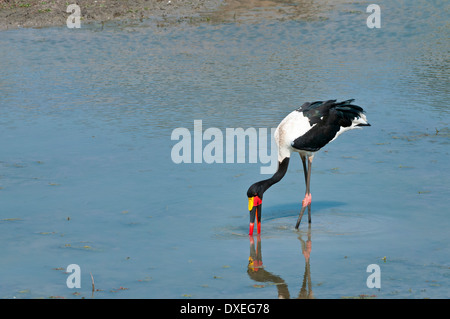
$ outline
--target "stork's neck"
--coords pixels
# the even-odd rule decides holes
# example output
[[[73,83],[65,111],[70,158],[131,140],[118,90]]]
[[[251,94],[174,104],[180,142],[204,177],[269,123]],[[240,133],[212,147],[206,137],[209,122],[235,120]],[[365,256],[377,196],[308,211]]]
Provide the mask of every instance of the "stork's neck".
[[[283,178],[287,171],[290,158],[289,157],[285,157],[282,161],[278,163],[278,168],[274,175],[270,178],[262,181],[260,182],[262,185],[263,193],[274,184],[277,183]]]

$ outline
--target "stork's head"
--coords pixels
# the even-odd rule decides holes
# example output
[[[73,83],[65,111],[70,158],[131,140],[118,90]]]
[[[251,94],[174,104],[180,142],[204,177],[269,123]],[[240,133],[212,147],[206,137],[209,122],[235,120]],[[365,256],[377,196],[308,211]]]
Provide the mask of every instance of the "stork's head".
[[[257,222],[257,231],[260,235],[261,225],[261,213],[262,197],[265,190],[262,183],[259,182],[254,184],[249,188],[247,192],[248,200],[248,207],[250,215],[250,226],[249,235],[253,235],[253,231],[255,218]]]
[[[256,196],[262,198],[263,194],[265,190],[264,183],[262,182],[258,182],[250,186],[247,192],[248,199],[249,198]]]
[[[257,183],[256,183],[251,186],[250,187],[247,192],[247,195],[249,202],[248,208],[251,214],[255,209],[256,207],[261,205],[262,201],[263,194],[265,190],[263,186],[263,183],[259,182]]]

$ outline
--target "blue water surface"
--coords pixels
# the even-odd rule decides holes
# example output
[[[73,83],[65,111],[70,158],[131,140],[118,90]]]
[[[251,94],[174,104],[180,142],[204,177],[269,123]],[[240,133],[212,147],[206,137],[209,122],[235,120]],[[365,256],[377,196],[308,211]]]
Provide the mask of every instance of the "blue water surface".
[[[262,19],[255,21],[158,24],[150,20],[139,24],[83,25],[81,29],[53,28],[15,30],[0,32],[0,298],[276,298],[280,297],[351,298],[450,298],[449,197],[449,105],[448,26],[445,1],[381,2],[382,28],[372,30],[366,26],[366,3],[357,2],[332,6],[311,19]],[[171,131],[184,127],[194,134],[194,120],[202,120],[203,131],[209,128],[274,128],[286,115],[306,101],[350,98],[365,109],[371,127],[345,133],[315,156],[312,174],[312,223],[309,230],[305,216],[298,232],[294,228],[305,191],[301,159],[294,155],[285,178],[265,193],[261,240],[248,238],[247,188],[254,182],[271,176],[260,174],[261,163],[211,163],[173,163]],[[81,268],[81,288],[68,289],[66,268],[73,263]],[[381,289],[367,287],[368,265],[377,264],[381,271]],[[249,257],[259,244],[264,268],[248,268]],[[310,260],[302,253],[311,244]],[[91,274],[96,286],[93,293]]]

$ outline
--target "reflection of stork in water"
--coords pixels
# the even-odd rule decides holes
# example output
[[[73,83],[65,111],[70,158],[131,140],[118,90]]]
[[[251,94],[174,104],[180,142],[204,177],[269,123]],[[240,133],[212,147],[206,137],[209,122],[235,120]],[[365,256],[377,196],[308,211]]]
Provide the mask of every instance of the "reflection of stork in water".
[[[299,240],[301,241],[302,251],[305,258],[305,270],[303,280],[302,287],[299,293],[299,299],[310,299],[314,298],[313,296],[311,279],[310,268],[310,255],[312,246],[311,237],[311,232],[309,226],[308,233],[308,238],[306,243],[302,238],[300,233]]]
[[[253,236],[249,236],[250,240],[250,254],[247,272],[250,278],[257,282],[264,283],[268,282],[276,285],[278,292],[278,299],[290,299],[289,291],[287,285],[284,280],[280,277],[271,273],[264,269],[262,264],[261,243],[261,239],[259,234],[257,240],[256,251]]]
[[[275,275],[264,269],[262,260],[261,238],[259,234],[257,237],[256,250],[255,248],[255,244],[253,236],[249,236],[250,242],[250,254],[247,273],[252,280],[261,283],[271,283],[276,285],[279,299],[289,299],[290,295],[287,283],[279,276]],[[304,272],[302,286],[298,295],[298,299],[314,299],[312,289],[310,267],[311,239],[311,232],[309,227],[307,235],[308,238],[306,242],[302,239],[302,236],[300,232],[299,239],[301,243],[302,251],[305,258],[305,270]]]
[[[304,212],[306,207],[308,207],[308,222],[311,223],[311,194],[310,190],[311,170],[312,163],[315,153],[330,142],[334,140],[341,134],[346,131],[364,126],[370,126],[364,114],[364,110],[359,106],[351,104],[355,100],[351,99],[341,102],[336,102],[336,100],[309,102],[305,103],[298,109],[293,111],[284,118],[276,129],[274,136],[278,146],[278,169],[271,178],[257,182],[250,186],[247,192],[249,203],[250,218],[249,235],[253,234],[255,219],[257,224],[257,233],[260,234],[261,228],[262,203],[263,195],[267,189],[282,179],[287,171],[292,151],[299,153],[302,160],[306,187],[305,197],[302,202],[302,208],[295,228],[298,229]],[[308,169],[306,166],[306,159],[308,163]]]

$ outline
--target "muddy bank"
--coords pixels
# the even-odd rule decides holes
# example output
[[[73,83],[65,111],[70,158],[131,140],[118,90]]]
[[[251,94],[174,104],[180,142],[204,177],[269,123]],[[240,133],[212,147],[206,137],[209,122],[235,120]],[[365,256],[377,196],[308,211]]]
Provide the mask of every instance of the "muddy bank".
[[[80,7],[81,15],[81,23],[102,22],[125,20],[140,20],[154,17],[155,18],[177,17],[182,18],[199,17],[203,15],[207,15],[215,10],[222,5],[223,0],[106,0],[52,0],[48,1],[36,0],[0,0],[0,30],[23,28],[29,27],[36,28],[52,26],[65,26],[67,19],[71,13],[66,13],[68,5],[74,3]]]
[[[284,20],[288,19],[295,20],[307,20],[326,19],[326,12],[334,9],[336,5],[345,3],[345,0],[323,0],[312,2],[308,0],[250,0],[246,1],[232,0],[89,0],[52,0],[48,1],[40,0],[0,0],[0,30],[23,28],[38,28],[52,26],[65,26],[67,19],[71,13],[66,13],[68,5],[73,3],[79,5],[81,12],[81,24],[96,22],[100,23],[125,20],[138,22],[150,18],[155,18],[164,23],[184,21],[233,22],[267,19]]]

